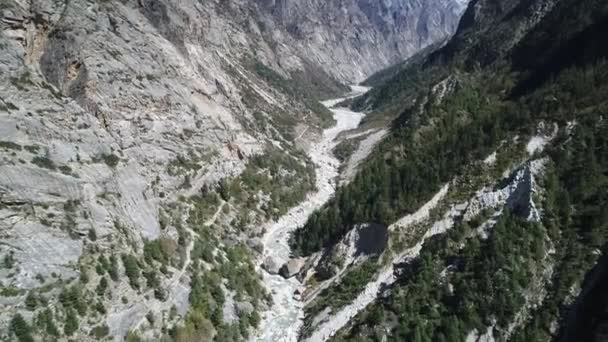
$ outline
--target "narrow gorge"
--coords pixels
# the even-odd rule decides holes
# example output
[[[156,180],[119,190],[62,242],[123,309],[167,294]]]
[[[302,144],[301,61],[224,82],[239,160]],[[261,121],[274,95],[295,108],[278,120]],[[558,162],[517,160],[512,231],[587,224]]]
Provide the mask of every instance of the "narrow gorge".
[[[562,342],[605,339],[606,297],[602,288],[608,251],[608,94],[607,1],[593,0],[0,0],[0,341],[9,341],[318,342],[369,341]]]

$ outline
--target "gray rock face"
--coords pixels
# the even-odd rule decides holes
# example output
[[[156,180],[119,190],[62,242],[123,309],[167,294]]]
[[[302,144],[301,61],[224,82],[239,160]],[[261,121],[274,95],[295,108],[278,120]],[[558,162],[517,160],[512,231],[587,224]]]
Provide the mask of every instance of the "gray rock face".
[[[296,276],[304,266],[305,264],[306,259],[302,258],[294,258],[296,259],[291,259],[282,266],[279,271],[280,275],[284,277],[285,278],[290,278]]]
[[[266,257],[262,265],[263,268],[269,273],[274,275],[278,274],[280,269],[280,265],[276,263],[276,261],[271,257]]]
[[[243,316],[248,315],[254,312],[255,308],[254,307],[251,303],[247,302],[238,302],[235,304],[237,312],[239,316]]]
[[[328,249],[324,252],[315,268],[316,273],[319,278],[323,280],[329,279],[344,271],[348,268],[372,257],[381,255],[386,249],[388,242],[388,227],[380,224],[362,224],[354,227],[349,233],[330,249]]]
[[[423,1],[365,0],[332,1],[314,0],[257,0],[261,8],[273,16],[264,20],[264,24],[274,28],[273,35],[286,36],[295,43],[296,50],[307,59],[321,65],[338,79],[353,82],[361,81],[372,73],[401,61],[433,43],[448,38],[457,27],[460,16],[466,8],[467,0],[427,0]]]
[[[526,37],[526,33],[532,30],[559,2],[558,0],[532,0],[524,3],[516,0],[506,0],[498,2],[491,0],[472,0],[463,15],[454,37],[441,52],[436,54],[433,58],[441,58],[448,59],[456,55],[466,56],[466,63],[472,67],[476,65],[488,65],[516,46],[521,39]]]

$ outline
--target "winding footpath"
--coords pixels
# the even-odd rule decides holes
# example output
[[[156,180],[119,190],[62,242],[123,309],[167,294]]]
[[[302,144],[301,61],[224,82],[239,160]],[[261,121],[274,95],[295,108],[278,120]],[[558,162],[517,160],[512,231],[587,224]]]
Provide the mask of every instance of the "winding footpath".
[[[316,166],[316,192],[308,195],[306,200],[269,226],[263,239],[264,253],[263,261],[269,255],[277,264],[281,265],[288,261],[291,253],[288,242],[290,233],[304,224],[313,211],[324,205],[335,192],[335,181],[339,174],[340,162],[334,157],[332,150],[337,144],[336,138],[342,132],[357,128],[364,115],[344,108],[330,108],[346,99],[358,96],[366,92],[368,88],[353,86],[353,92],[346,97],[322,102],[333,112],[336,125],[324,131],[322,139],[309,148],[309,156]],[[296,278],[285,279],[279,275],[272,275],[263,270],[263,281],[268,291],[272,294],[273,304],[269,311],[264,313],[257,334],[253,337],[253,341],[278,342],[297,342],[304,315],[302,302],[294,298],[294,293],[301,285]]]

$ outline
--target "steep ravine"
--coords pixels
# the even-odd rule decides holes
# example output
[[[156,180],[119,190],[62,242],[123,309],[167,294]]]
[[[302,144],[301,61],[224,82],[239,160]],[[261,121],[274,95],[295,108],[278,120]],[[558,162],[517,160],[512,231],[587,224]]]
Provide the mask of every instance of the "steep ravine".
[[[335,126],[324,131],[322,139],[309,149],[309,155],[316,166],[316,191],[308,196],[306,200],[283,216],[277,221],[270,224],[263,239],[264,251],[264,259],[270,257],[276,264],[281,265],[288,261],[291,253],[288,241],[290,233],[298,227],[304,224],[313,211],[319,208],[330,199],[335,191],[335,182],[340,164],[331,151],[337,143],[336,138],[342,132],[356,128],[364,114],[355,112],[342,108],[332,109],[333,106],[347,98],[358,96],[366,92],[367,88],[352,86],[353,92],[344,98],[326,101],[322,103],[332,110],[336,122]],[[303,285],[295,278],[288,279],[263,271],[263,281],[268,291],[272,294],[273,304],[269,311],[264,313],[258,332],[254,337],[254,341],[282,341],[286,342],[297,341],[303,317],[303,304],[293,296],[296,290]]]

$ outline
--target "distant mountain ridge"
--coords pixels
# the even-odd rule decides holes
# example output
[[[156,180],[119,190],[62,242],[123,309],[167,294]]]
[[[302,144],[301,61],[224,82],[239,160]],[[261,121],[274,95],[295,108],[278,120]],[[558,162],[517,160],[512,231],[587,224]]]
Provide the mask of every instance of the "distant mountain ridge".
[[[285,0],[258,0],[262,11],[269,11],[280,29],[285,30],[296,42],[300,53],[315,52],[308,58],[329,70],[336,78],[357,82],[379,70],[378,66],[387,67],[400,62],[427,46],[450,36],[455,30],[459,18],[466,6],[467,0],[440,0],[426,1],[422,0],[406,1],[383,0],[379,1],[371,0],[335,1],[307,0],[303,1]]]

